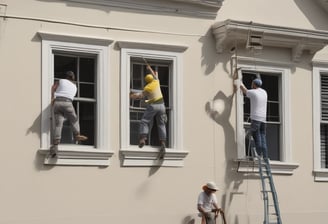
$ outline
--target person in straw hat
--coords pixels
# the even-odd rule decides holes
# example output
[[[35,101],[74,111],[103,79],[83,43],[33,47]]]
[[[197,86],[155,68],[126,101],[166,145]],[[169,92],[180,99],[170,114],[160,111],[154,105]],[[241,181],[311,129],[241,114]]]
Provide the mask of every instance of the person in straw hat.
[[[214,182],[211,181],[207,183],[202,187],[203,191],[199,194],[198,198],[197,207],[202,217],[202,224],[215,224],[217,216],[221,211],[217,203],[217,199],[215,193],[218,189],[218,188]]]

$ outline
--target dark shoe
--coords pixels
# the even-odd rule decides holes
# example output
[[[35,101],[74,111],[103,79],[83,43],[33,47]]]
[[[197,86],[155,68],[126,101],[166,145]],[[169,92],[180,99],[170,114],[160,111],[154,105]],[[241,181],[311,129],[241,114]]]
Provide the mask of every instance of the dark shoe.
[[[58,148],[58,144],[54,144],[56,145],[52,145],[50,148],[50,157],[53,158],[57,156]]]
[[[141,148],[145,145],[145,139],[140,139],[138,147]]]
[[[160,149],[158,157],[159,159],[163,159],[165,155],[165,147],[166,149],[165,143],[161,143]]]
[[[76,141],[85,141],[89,138],[83,135],[76,135],[75,138]]]

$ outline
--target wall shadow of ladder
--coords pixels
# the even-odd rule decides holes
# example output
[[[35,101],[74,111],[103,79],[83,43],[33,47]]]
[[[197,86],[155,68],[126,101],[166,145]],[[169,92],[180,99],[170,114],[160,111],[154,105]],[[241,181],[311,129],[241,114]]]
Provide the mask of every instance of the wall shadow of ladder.
[[[248,140],[248,147],[247,151],[248,159],[254,160],[254,165],[257,161],[258,169],[261,181],[264,206],[264,220],[263,224],[282,224],[277,193],[275,188],[271,170],[270,161],[257,154],[254,140],[251,134],[247,134]]]

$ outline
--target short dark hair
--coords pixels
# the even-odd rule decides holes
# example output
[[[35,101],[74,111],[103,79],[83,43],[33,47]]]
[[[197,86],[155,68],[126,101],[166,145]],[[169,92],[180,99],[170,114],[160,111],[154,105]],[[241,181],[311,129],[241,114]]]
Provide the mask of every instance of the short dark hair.
[[[70,80],[73,81],[75,80],[75,75],[73,71],[69,71],[65,72],[65,78]]]

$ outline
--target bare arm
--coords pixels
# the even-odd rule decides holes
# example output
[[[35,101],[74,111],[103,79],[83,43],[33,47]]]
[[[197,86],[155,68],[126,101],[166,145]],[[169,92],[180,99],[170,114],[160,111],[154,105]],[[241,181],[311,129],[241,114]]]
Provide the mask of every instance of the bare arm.
[[[59,84],[58,80],[57,82],[56,80],[51,88],[51,103],[53,103],[55,97],[54,96],[54,92],[55,94],[57,87],[58,89]]]
[[[152,75],[158,79],[158,72],[156,71],[155,73],[149,64],[147,64],[147,68],[151,73]]]
[[[206,214],[206,213],[201,204],[198,204],[197,206],[200,213],[204,215]]]
[[[242,91],[244,95],[245,93],[245,96],[248,90],[243,83],[241,83],[240,88]]]
[[[136,100],[137,99],[141,99],[145,97],[145,96],[144,92],[138,93],[134,93],[130,92],[130,98]]]

